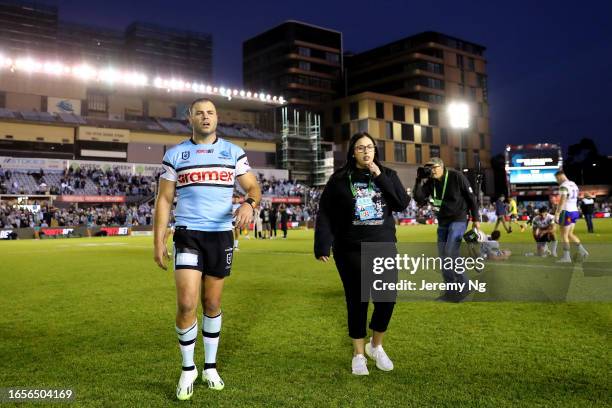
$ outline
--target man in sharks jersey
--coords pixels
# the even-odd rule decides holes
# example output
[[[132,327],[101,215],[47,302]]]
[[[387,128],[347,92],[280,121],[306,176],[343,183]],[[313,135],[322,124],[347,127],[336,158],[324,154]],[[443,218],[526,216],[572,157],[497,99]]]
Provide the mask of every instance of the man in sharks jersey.
[[[574,229],[576,221],[579,217],[579,213],[577,203],[579,195],[579,190],[577,186],[574,182],[569,180],[563,171],[559,171],[554,174],[559,185],[559,190],[560,200],[556,210],[555,217],[561,228],[561,235],[563,246],[563,255],[558,262],[565,263],[571,263],[570,250],[570,241],[577,245],[578,253],[583,258],[588,256],[588,252],[581,243],[580,239],[574,234]]]
[[[235,225],[239,228],[251,222],[254,208],[261,200],[261,192],[255,176],[250,171],[246,155],[240,147],[216,136],[217,114],[215,106],[210,99],[198,99],[190,105],[189,118],[193,131],[191,138],[169,149],[164,155],[155,210],[154,235],[154,260],[161,268],[166,269],[168,254],[166,243],[163,239],[175,193],[177,197],[175,216],[174,253],[174,272],[177,294],[176,330],[182,357],[182,372],[177,388],[177,399],[184,400],[191,398],[193,391],[193,384],[198,375],[193,356],[198,331],[196,314],[199,296],[203,307],[202,329],[205,359],[202,377],[211,389],[220,390],[225,386],[216,369],[216,356],[222,319],[220,303],[224,280],[230,274],[233,253],[232,218],[235,217]],[[247,194],[245,200],[236,210],[232,212],[232,197],[236,180]]]

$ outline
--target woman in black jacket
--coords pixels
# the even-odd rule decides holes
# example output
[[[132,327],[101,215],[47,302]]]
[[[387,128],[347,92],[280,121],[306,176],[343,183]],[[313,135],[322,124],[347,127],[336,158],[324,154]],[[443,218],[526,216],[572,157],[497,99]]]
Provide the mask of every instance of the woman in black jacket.
[[[334,258],[344,289],[347,307],[349,336],[353,339],[354,353],[352,364],[352,373],[358,375],[368,375],[367,362],[364,353],[376,361],[376,367],[387,372],[393,369],[393,364],[382,348],[382,341],[393,311],[395,302],[374,302],[374,310],[369,327],[374,332],[369,342],[365,345],[368,301],[362,302],[361,269],[361,242],[396,242],[394,219],[391,212],[403,211],[409,203],[409,198],[395,171],[385,167],[380,164],[375,140],[366,131],[354,135],[349,142],[346,164],[331,176],[321,196],[316,222],[314,250],[316,258],[324,262],[329,260],[330,250],[333,246]]]

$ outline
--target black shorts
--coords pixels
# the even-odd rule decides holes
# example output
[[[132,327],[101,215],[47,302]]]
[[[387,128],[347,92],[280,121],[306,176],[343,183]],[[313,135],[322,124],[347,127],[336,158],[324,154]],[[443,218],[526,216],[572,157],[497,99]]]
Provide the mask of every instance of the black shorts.
[[[549,232],[550,233],[545,233],[540,235],[539,237],[535,238],[536,242],[541,243],[550,242],[554,241],[554,236],[553,234]]]
[[[233,257],[233,236],[232,231],[226,231],[214,232],[191,230],[181,227],[177,227],[174,236],[174,260],[175,270],[182,269],[192,269],[199,270],[203,275],[208,275],[223,278],[230,275]]]

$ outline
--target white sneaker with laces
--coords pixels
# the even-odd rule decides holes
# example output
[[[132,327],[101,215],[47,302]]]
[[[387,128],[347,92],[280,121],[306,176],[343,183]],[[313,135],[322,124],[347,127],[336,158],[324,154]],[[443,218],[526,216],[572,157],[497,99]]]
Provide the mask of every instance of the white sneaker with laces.
[[[187,371],[183,370],[177,386],[176,395],[178,400],[187,400],[191,398],[193,394],[193,384],[197,378],[198,374],[197,367],[192,370]]]
[[[367,360],[364,355],[360,354],[353,356],[352,363],[352,374],[357,375],[369,375],[369,372],[367,366]]]
[[[381,344],[377,347],[372,346],[371,339],[365,346],[365,350],[366,354],[376,362],[376,367],[383,371],[391,371],[394,367],[393,362],[389,359]]]
[[[215,368],[211,368],[209,369],[204,369],[202,373],[202,377],[203,381],[207,384],[210,389],[217,390],[222,390],[224,387],[224,383],[220,376]]]

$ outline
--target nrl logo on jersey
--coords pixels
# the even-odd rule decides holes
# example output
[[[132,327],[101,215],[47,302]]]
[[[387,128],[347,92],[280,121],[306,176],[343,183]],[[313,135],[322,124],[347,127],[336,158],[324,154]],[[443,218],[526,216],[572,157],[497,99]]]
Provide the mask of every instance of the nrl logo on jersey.
[[[188,160],[190,156],[190,152],[188,151],[183,151],[181,154],[181,159],[184,160]]]

